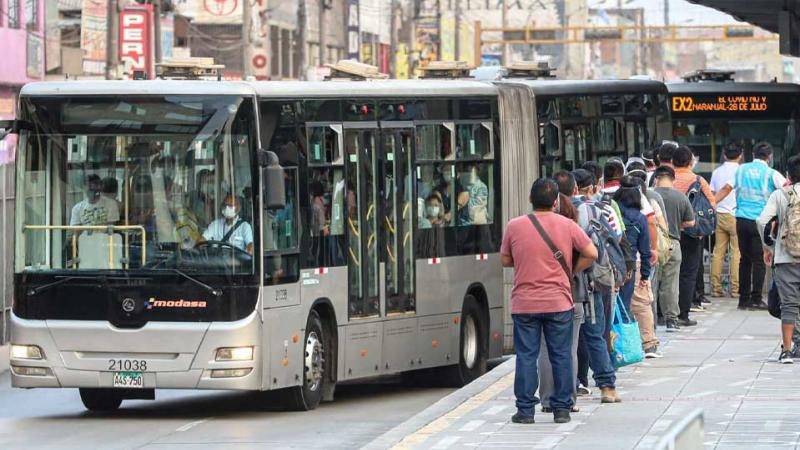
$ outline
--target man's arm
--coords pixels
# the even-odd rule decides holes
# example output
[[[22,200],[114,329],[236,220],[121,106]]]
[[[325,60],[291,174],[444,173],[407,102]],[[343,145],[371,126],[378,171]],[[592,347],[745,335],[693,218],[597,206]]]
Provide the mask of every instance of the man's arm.
[[[701,189],[711,204],[712,208],[716,208],[716,201],[715,196],[710,187],[708,183],[705,179],[701,177],[700,179],[701,185]]]
[[[656,218],[654,214],[646,218],[648,232],[650,240],[650,252],[651,256],[649,261],[654,264],[657,259],[658,255],[657,251],[657,235]]]
[[[597,249],[591,241],[587,245],[580,249],[579,250],[579,256],[577,261],[575,262],[573,272],[576,273],[581,272],[585,270],[591,266],[597,258],[598,254]]]
[[[720,202],[724,199],[733,191],[733,187],[730,184],[726,184],[714,195],[714,199],[716,203]]]
[[[761,239],[762,245],[767,249],[771,248],[766,245],[764,237],[765,228],[770,221],[777,216],[778,210],[778,202],[779,196],[784,195],[782,191],[778,190],[771,194],[765,207],[756,221],[756,225]]]
[[[501,255],[501,263],[503,267],[506,267],[513,268],[514,264],[513,257],[510,255],[503,255],[505,254]]]

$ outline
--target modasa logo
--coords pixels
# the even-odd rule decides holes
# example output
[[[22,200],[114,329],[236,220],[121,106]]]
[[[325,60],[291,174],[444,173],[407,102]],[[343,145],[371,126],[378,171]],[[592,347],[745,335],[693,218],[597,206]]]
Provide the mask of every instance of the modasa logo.
[[[200,300],[186,300],[182,299],[176,300],[163,300],[152,297],[144,302],[146,309],[152,310],[158,308],[207,308],[207,302]]]

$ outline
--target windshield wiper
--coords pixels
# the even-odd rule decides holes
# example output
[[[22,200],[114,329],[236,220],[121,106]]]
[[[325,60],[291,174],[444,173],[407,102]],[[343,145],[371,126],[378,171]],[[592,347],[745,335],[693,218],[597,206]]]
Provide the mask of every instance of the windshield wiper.
[[[177,274],[203,288],[207,290],[208,292],[216,297],[220,297],[222,295],[222,291],[215,288],[192,277],[179,269],[175,268],[170,268],[172,269],[167,269]]]
[[[28,296],[35,296],[40,293],[62,284],[66,283],[70,281],[78,279],[89,280],[95,280],[95,277],[79,276],[65,276],[63,277],[56,277],[59,278],[57,281],[30,289],[27,291]]]

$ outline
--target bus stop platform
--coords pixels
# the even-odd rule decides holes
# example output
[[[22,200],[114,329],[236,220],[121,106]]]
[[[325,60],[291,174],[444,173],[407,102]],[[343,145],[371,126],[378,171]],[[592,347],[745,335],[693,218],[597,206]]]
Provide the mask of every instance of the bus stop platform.
[[[537,405],[536,423],[529,425],[514,424],[509,420],[515,411],[513,389],[515,358],[509,359],[476,381],[446,397],[368,444],[366,449],[449,449],[476,448],[499,449],[507,448],[562,449],[638,449],[659,448],[659,441],[681,421],[699,408],[703,411],[704,422],[703,447],[709,449],[775,449],[800,447],[800,361],[793,365],[778,364],[780,322],[765,311],[738,311],[735,299],[713,299],[706,312],[691,315],[699,322],[698,326],[667,334],[659,327],[663,358],[647,360],[618,370],[617,388],[624,402],[616,404],[600,404],[599,389],[592,386],[592,395],[578,398],[579,413],[572,413],[572,422],[565,424],[554,424],[552,414],[541,413]]]

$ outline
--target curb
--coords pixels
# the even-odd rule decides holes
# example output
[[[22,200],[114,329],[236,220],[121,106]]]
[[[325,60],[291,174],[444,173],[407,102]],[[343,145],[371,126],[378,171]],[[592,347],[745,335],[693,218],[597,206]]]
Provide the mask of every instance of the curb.
[[[0,374],[2,374],[9,370],[9,365],[10,349],[8,344],[4,345],[0,345]]]
[[[453,410],[463,403],[486,389],[508,374],[514,371],[516,358],[512,357],[466,386],[452,393],[388,431],[379,436],[361,448],[363,450],[379,450],[391,448],[403,440],[406,436],[410,435]]]

